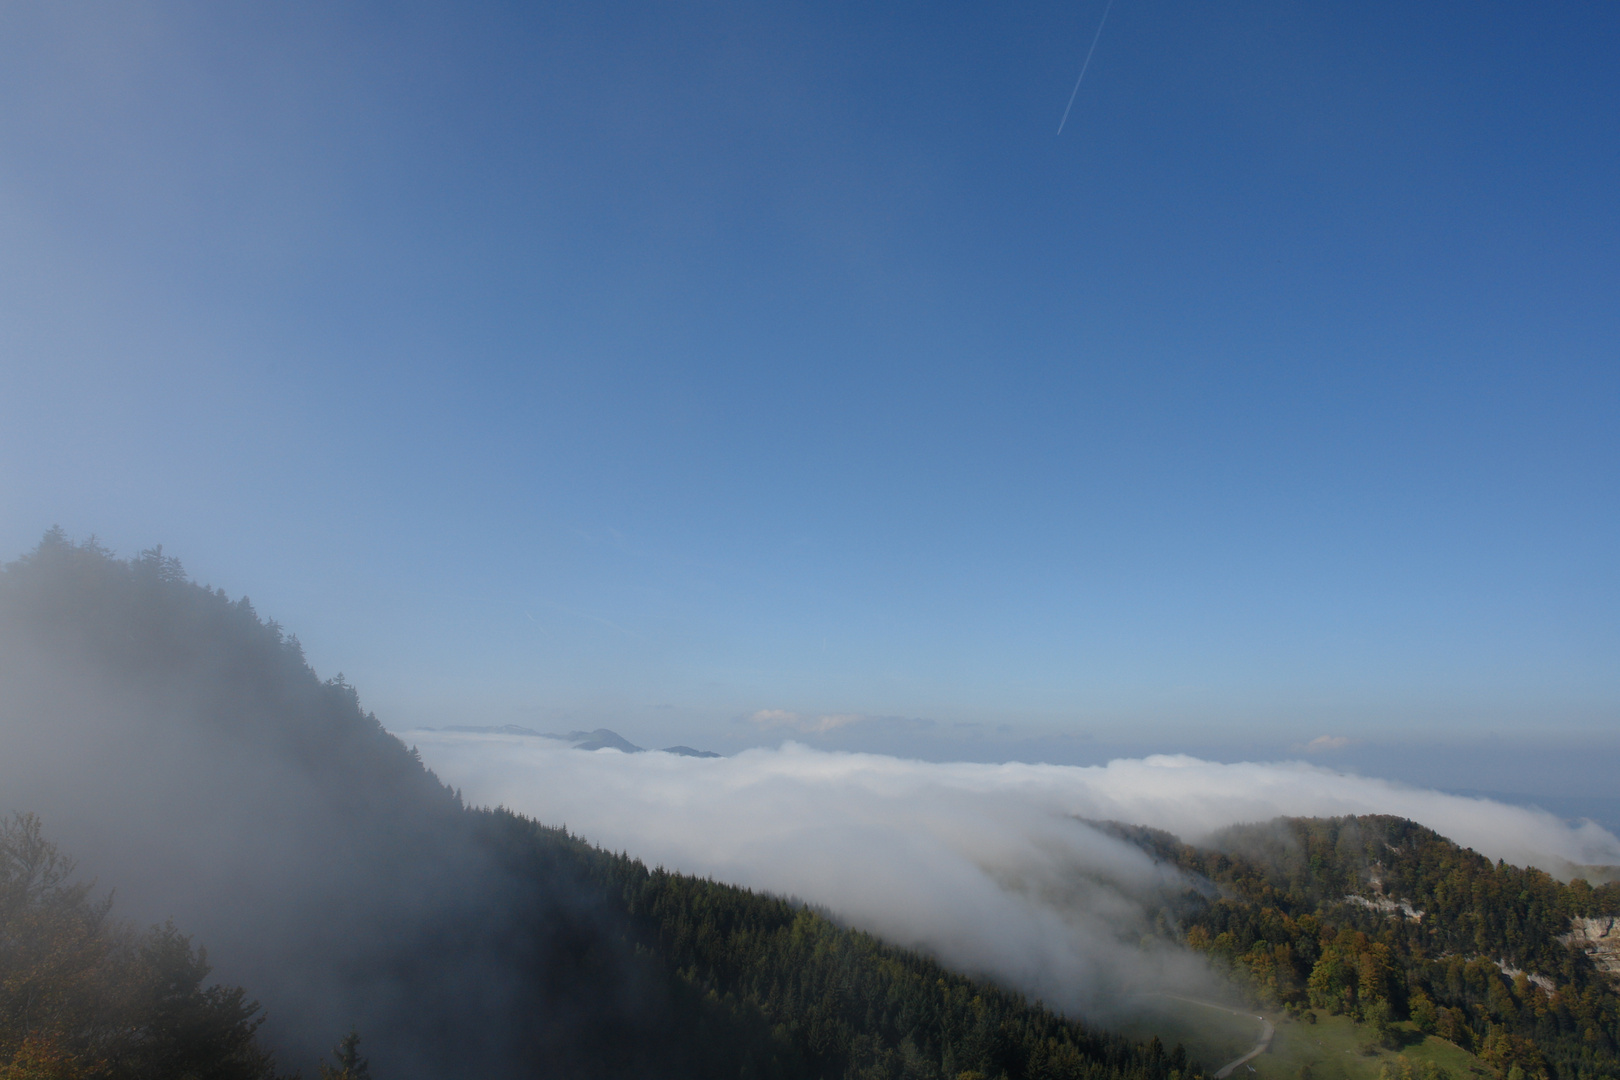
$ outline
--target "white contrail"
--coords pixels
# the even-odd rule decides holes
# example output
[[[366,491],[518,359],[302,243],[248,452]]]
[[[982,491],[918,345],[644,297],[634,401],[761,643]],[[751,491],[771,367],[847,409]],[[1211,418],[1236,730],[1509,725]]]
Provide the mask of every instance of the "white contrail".
[[[1083,64],[1060,123],[1057,134],[1060,136],[1076,98],[1080,86],[1096,48],[1113,2],[1109,0],[1107,4]]]

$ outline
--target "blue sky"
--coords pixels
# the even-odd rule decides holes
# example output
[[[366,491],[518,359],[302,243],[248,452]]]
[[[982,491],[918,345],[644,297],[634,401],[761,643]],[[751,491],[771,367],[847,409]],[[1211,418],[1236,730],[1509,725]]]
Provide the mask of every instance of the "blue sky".
[[[1087,756],[1127,748],[1277,756],[1320,735],[1361,747],[1541,744],[1608,777],[1620,766],[1620,356],[1620,11],[1610,5],[1149,3],[1117,0],[1062,136],[1055,131],[1103,5],[16,5],[0,16],[0,547],[11,558],[54,523],[129,553],[154,543],[297,632],[322,674],[343,670],[387,722],[613,726],[638,739],[736,745],[785,735],[933,754]]]

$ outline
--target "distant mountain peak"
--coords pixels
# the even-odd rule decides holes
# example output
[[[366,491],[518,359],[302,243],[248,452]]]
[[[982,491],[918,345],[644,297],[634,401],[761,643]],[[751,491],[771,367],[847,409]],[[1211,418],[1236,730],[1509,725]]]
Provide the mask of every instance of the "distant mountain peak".
[[[609,729],[600,728],[590,732],[574,731],[564,736],[551,736],[555,738],[562,738],[574,744],[575,749],[591,751],[607,748],[616,749],[625,753],[642,753],[646,749],[636,745]]]
[[[589,731],[576,730],[565,733],[548,733],[512,724],[499,725],[450,725],[438,730],[458,733],[507,735],[550,739],[568,743],[574,749],[589,751],[610,748],[629,754],[647,752],[645,748],[636,745],[610,729],[600,728]],[[719,758],[724,755],[711,751],[700,750],[684,745],[663,748],[660,752],[695,758]]]

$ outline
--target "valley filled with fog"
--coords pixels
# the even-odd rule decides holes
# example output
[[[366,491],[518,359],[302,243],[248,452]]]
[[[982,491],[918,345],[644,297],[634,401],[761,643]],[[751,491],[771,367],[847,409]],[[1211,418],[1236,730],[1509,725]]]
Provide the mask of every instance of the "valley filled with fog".
[[[569,829],[597,844],[684,873],[702,875],[804,900],[886,939],[927,950],[955,965],[1008,981],[1053,1005],[1082,1014],[1116,1011],[1122,995],[1193,990],[1217,996],[1228,991],[1200,959],[1153,937],[1155,916],[1182,891],[1205,887],[1086,822],[1113,821],[1162,829],[1196,844],[1231,826],[1278,818],[1382,814],[1409,818],[1493,859],[1534,866],[1566,879],[1580,866],[1620,864],[1620,839],[1590,822],[1568,823],[1546,812],[1360,777],[1300,762],[1222,764],[1169,754],[1087,767],[1029,764],[930,763],[882,755],[827,752],[792,743],[723,758],[573,749],[553,738],[484,732],[417,730],[399,733],[437,774],[473,804],[505,807]]]
[[[553,3],[253,4],[12,0],[0,16],[0,1080],[1620,1080],[1620,62],[1620,5],[1302,4],[1272,0],[963,4]]]

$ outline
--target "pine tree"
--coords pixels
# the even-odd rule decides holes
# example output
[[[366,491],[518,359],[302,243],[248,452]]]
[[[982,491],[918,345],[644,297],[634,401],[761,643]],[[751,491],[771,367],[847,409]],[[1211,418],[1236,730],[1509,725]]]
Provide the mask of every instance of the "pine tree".
[[[358,1048],[361,1038],[357,1030],[352,1029],[334,1048],[332,1053],[336,1059],[336,1067],[330,1066],[323,1062],[320,1066],[320,1080],[370,1080],[369,1062],[358,1054]]]

